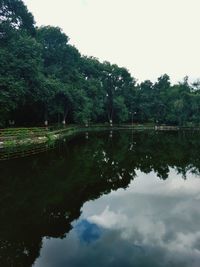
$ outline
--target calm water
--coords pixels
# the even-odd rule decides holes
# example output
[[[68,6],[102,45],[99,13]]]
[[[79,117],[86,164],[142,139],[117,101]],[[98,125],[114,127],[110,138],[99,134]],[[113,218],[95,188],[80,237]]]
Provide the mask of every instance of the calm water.
[[[159,266],[170,267],[200,267],[200,133],[194,132],[145,132],[117,131],[112,133],[106,132],[80,134],[69,140],[60,144],[55,150],[31,157],[4,162],[0,162],[0,267],[52,267],[117,266],[155,267]]]

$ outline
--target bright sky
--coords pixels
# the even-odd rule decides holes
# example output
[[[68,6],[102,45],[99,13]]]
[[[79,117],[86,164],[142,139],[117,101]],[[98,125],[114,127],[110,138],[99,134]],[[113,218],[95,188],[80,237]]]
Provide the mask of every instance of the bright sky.
[[[127,68],[135,78],[140,80],[150,79],[155,81],[157,77],[165,73],[169,74],[173,82],[181,79],[188,74],[192,80],[200,77],[200,17],[199,13],[200,9],[200,0],[55,0],[23,0],[33,14],[38,26],[43,25],[59,26],[70,37],[70,43],[75,45],[82,54],[97,57],[102,61],[106,60]]]

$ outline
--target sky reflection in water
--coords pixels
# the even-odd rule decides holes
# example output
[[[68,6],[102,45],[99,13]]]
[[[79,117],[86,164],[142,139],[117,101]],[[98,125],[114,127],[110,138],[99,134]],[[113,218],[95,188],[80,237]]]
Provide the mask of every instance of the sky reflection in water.
[[[90,266],[152,266],[175,266],[200,267],[200,208],[199,204],[200,196],[200,181],[199,177],[188,173],[186,181],[174,169],[170,168],[169,176],[167,180],[162,180],[158,178],[154,172],[146,174],[138,170],[136,171],[137,177],[132,181],[127,189],[119,189],[101,197],[96,200],[86,202],[82,208],[82,213],[78,220],[73,222],[73,228],[64,239],[52,238],[43,238],[43,245],[40,253],[40,257],[35,262],[34,267]]]

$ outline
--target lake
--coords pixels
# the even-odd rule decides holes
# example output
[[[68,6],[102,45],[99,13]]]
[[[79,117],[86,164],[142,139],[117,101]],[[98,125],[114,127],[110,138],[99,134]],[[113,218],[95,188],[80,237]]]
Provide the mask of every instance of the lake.
[[[46,267],[129,266],[144,267],[148,266],[179,267],[200,267],[200,133],[188,131],[161,132],[155,131],[134,131],[122,130],[114,131],[88,132],[80,134],[58,143],[55,149],[33,156],[0,162],[0,267]]]

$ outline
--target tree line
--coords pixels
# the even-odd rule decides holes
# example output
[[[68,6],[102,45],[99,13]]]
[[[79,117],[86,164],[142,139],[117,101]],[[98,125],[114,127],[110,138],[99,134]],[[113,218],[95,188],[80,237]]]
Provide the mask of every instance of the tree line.
[[[69,44],[69,37],[58,27],[48,26],[36,27],[33,16],[21,0],[0,0],[0,127],[12,125],[35,125],[53,123],[107,123],[136,122],[140,123],[149,122],[160,124],[198,126],[200,122],[200,81],[189,84],[187,76],[178,84],[171,84],[169,75],[165,74],[158,78],[154,83],[148,80],[140,83],[133,77],[127,69],[108,62],[101,62],[95,57],[82,56],[76,48]]]

